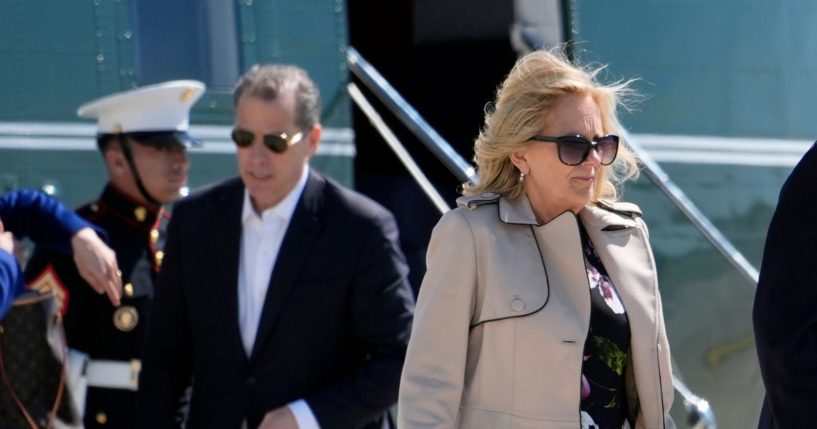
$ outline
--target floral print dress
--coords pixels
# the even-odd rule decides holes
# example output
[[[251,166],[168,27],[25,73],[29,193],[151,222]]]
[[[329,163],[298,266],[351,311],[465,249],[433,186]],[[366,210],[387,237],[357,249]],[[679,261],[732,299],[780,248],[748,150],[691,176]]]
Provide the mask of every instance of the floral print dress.
[[[584,347],[581,384],[581,395],[580,412],[582,429],[609,429],[630,428],[626,418],[627,410],[625,384],[625,374],[630,344],[630,333],[627,315],[619,296],[585,230],[581,227],[581,233],[589,283],[591,300],[590,326]]]

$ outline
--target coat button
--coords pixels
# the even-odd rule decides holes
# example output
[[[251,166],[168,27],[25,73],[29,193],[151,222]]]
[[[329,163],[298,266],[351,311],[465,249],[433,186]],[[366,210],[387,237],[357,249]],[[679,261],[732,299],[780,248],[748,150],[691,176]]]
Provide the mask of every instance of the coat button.
[[[517,298],[512,301],[511,306],[512,310],[516,312],[520,312],[523,311],[525,307],[525,303],[521,299]]]
[[[105,425],[107,422],[107,417],[106,413],[102,412],[100,412],[96,414],[95,419],[97,423],[101,425]]]
[[[249,386],[251,386],[255,384],[256,383],[256,379],[253,377],[247,377],[245,381],[245,384]]]

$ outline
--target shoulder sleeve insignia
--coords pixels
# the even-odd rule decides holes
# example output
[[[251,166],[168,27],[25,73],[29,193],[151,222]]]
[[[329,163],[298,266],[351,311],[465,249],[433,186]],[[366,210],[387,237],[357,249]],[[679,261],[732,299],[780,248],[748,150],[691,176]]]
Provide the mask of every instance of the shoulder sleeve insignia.
[[[461,197],[456,200],[458,207],[464,208],[470,210],[472,210],[479,206],[488,204],[492,204],[496,203],[499,199],[501,195],[494,193],[487,192],[477,195],[469,196],[465,196]]]
[[[55,297],[62,315],[66,314],[69,296],[68,291],[58,276],[52,265],[48,264],[44,270],[27,285],[28,289],[36,290],[40,292],[45,292],[52,291]]]

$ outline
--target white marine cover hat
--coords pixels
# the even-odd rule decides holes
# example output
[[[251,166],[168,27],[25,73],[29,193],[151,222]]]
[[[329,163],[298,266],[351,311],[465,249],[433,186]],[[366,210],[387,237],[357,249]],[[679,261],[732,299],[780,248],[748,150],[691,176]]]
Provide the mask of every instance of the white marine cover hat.
[[[98,134],[107,134],[145,132],[179,132],[186,135],[189,128],[189,115],[192,105],[204,94],[205,86],[202,82],[192,80],[175,80],[143,87],[109,95],[84,104],[76,111],[80,117],[98,119]]]

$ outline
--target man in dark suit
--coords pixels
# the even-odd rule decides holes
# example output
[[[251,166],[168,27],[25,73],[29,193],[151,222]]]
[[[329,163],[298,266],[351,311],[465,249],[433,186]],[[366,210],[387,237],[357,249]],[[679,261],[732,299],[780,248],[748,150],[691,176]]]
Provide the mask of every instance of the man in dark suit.
[[[303,70],[293,66],[255,66],[238,81],[234,94],[236,111],[234,137],[240,177],[210,186],[176,204],[148,332],[140,381],[140,425],[145,428],[173,427],[174,406],[185,388],[192,382],[192,397],[187,428],[389,428],[386,409],[395,402],[414,307],[405,260],[399,248],[397,227],[392,215],[374,202],[309,169],[308,162],[317,149],[321,135],[318,88]]]
[[[754,326],[761,372],[766,389],[766,397],[760,419],[760,428],[804,428],[817,426],[817,268],[817,199],[817,143],[814,144],[797,165],[782,187],[777,207],[768,231],[754,306]]]

